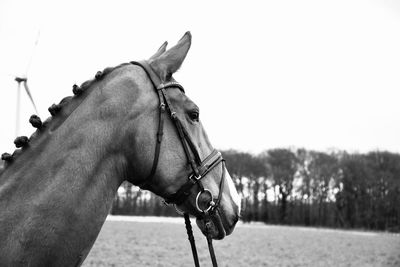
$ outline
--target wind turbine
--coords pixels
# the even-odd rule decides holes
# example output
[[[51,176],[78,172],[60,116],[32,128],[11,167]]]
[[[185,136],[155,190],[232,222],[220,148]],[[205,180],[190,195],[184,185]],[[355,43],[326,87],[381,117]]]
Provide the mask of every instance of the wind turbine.
[[[17,93],[16,114],[16,125],[15,132],[17,137],[19,133],[20,116],[20,112],[21,88],[21,82],[26,92],[26,93],[30,100],[35,110],[37,116],[38,115],[39,115],[34,101],[30,90],[28,84],[28,79],[27,77],[28,73],[33,57],[35,50],[39,40],[40,35],[40,31],[38,31],[37,37],[34,46],[32,50],[31,55],[26,68],[25,75],[21,76],[16,76],[14,80],[17,82]]]

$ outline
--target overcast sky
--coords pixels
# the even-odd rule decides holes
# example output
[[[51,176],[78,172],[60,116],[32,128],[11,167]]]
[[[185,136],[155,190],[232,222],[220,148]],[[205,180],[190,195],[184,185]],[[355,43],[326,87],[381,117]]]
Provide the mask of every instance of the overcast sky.
[[[0,152],[14,150],[12,142],[15,137],[16,84],[12,75],[24,75],[32,52],[33,56],[28,74],[29,84],[43,121],[49,115],[47,108],[71,93],[72,85],[91,79],[98,70],[121,63],[149,58],[164,41],[168,40],[170,46],[175,44],[188,29],[193,36],[191,49],[180,71],[174,77],[184,85],[187,93],[201,108],[201,119],[214,146],[223,149],[231,148],[256,153],[275,147],[302,147],[324,151],[332,148],[363,152],[379,149],[400,152],[400,2],[371,0],[353,1],[107,1],[65,1],[61,4],[55,1],[0,1],[0,103],[1,111]],[[34,131],[27,120],[34,111],[26,95],[22,95],[21,123],[19,135],[29,135]],[[39,31],[39,40],[34,50]]]

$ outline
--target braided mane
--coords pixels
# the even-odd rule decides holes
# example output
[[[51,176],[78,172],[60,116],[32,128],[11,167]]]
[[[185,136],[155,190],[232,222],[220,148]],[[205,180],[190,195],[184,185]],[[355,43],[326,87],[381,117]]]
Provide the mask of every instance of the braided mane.
[[[31,116],[29,121],[37,130],[28,138],[24,136],[17,137],[14,142],[17,148],[12,154],[4,153],[1,157],[2,161],[0,161],[0,175],[2,174],[6,167],[12,164],[18,157],[22,153],[31,145],[48,131],[53,131],[58,128],[83,101],[90,93],[89,89],[95,84],[103,79],[106,75],[119,68],[131,64],[129,63],[123,63],[114,67],[108,67],[103,70],[96,73],[95,78],[84,82],[78,87],[75,83],[73,86],[73,92],[74,96],[68,96],[62,99],[59,104],[54,104],[48,108],[51,115],[43,123],[38,116],[34,115]]]

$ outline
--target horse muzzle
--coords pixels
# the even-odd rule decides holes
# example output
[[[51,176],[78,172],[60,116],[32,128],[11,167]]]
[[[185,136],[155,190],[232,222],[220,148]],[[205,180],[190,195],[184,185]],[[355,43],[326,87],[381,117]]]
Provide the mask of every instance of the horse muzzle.
[[[212,214],[204,216],[198,217],[196,219],[196,223],[202,232],[205,236],[210,235],[212,239],[218,240],[222,240],[225,236],[230,235],[233,231],[238,220],[238,217],[231,219],[222,216],[217,208]]]

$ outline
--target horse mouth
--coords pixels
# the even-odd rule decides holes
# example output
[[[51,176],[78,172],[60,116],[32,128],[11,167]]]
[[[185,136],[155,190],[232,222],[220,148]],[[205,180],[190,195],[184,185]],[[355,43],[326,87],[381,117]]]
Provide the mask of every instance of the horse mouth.
[[[206,223],[204,219],[202,218],[198,218],[196,219],[196,223],[202,232],[205,236],[209,235],[212,239],[218,240],[222,240],[225,236],[229,235],[233,232],[236,222],[236,221],[232,222],[232,224],[227,223],[226,219],[219,215],[219,211],[218,214],[209,217],[207,231],[206,228]]]
[[[202,218],[197,218],[196,221],[196,223],[202,232],[205,236],[209,235],[212,239],[218,240],[222,240],[226,235],[226,231],[225,231],[224,227],[219,227],[218,225],[220,224],[216,223],[212,218],[208,221],[209,225],[207,232],[206,229],[205,222]]]

